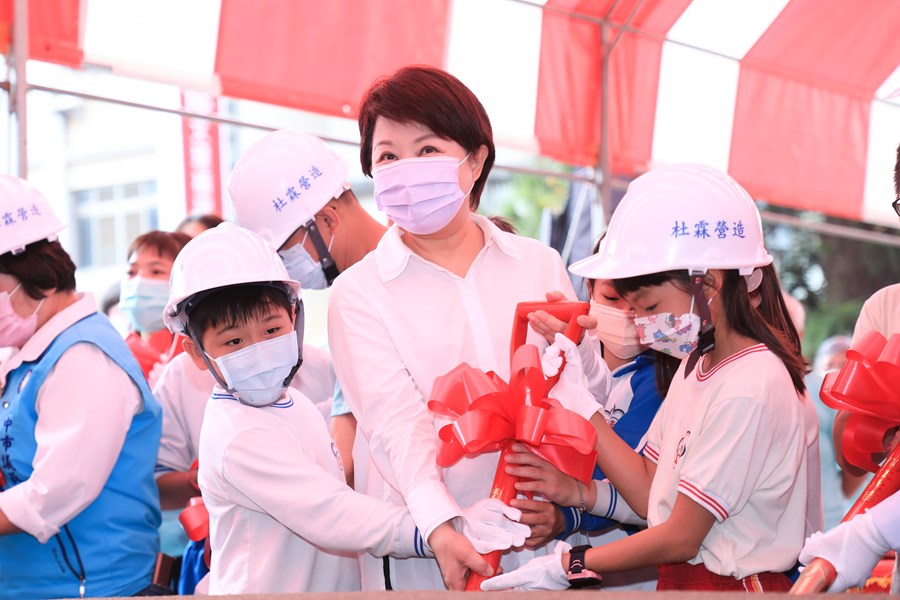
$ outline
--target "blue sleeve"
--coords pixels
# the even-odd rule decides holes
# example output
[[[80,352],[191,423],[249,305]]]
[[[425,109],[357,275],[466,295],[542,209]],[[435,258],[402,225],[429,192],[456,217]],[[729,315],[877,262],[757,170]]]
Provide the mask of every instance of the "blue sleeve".
[[[564,539],[576,531],[580,531],[591,532],[604,530],[617,524],[615,521],[594,515],[588,512],[581,513],[580,509],[573,507],[565,507],[557,506],[557,509],[562,513],[565,523],[564,531],[555,539]],[[602,475],[598,477],[601,472],[599,468],[595,467],[593,479],[603,479]]]
[[[652,362],[645,364],[634,372],[629,382],[632,388],[633,396],[629,409],[616,423],[613,427],[614,432],[632,448],[636,449],[641,440],[646,433],[662,402],[656,387],[654,366]],[[600,470],[596,468],[594,479],[604,479],[605,475]]]
[[[335,381],[331,413],[331,417],[339,416],[351,413],[350,408],[344,397],[338,381]]]
[[[652,363],[635,371],[630,382],[633,392],[633,398],[628,410],[618,421],[613,428],[616,434],[632,448],[635,450],[649,428],[652,421],[661,406],[662,401],[656,388],[654,367]]]
[[[629,409],[617,422],[613,428],[616,434],[635,450],[648,429],[662,402],[656,387],[654,363],[650,362],[635,371],[630,380],[633,396]],[[587,513],[580,514],[579,510],[571,507],[561,508],[566,525],[565,531],[556,539],[563,539],[575,531],[593,532],[602,530],[617,524],[615,521]],[[601,470],[595,467],[593,478],[600,481],[605,478]]]

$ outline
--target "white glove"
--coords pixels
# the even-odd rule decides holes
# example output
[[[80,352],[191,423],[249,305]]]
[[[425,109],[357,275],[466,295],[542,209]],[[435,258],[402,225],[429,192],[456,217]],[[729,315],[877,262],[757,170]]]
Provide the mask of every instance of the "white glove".
[[[876,528],[871,514],[867,512],[839,525],[827,532],[817,532],[808,538],[799,556],[800,562],[807,566],[814,558],[820,557],[829,561],[837,571],[836,579],[827,591],[832,592],[841,592],[850,587],[859,587],[863,586],[877,564],[890,548]]]
[[[534,558],[523,566],[513,571],[492,577],[481,583],[481,591],[493,591],[511,589],[524,591],[539,590],[561,590],[569,587],[567,574],[562,565],[562,553],[571,550],[571,545],[563,541],[558,541],[551,554]]]
[[[577,347],[582,360],[583,369],[591,392],[600,404],[605,405],[611,390],[613,378],[609,368],[602,356],[602,345],[595,332],[585,332],[582,342]]]
[[[494,498],[486,498],[479,501],[463,511],[462,533],[472,544],[475,550],[481,554],[497,550],[505,550],[511,547],[519,547],[524,545],[526,539],[532,534],[529,526],[518,522],[522,514],[520,510],[504,504],[501,500]]]
[[[542,366],[546,377],[552,377],[558,372],[562,361],[559,352],[561,351],[565,357],[566,363],[558,382],[550,391],[549,396],[559,401],[563,407],[576,413],[588,420],[598,411],[602,409],[601,405],[590,391],[590,385],[585,375],[581,356],[576,345],[562,333],[556,333],[555,342],[546,348],[542,357]]]

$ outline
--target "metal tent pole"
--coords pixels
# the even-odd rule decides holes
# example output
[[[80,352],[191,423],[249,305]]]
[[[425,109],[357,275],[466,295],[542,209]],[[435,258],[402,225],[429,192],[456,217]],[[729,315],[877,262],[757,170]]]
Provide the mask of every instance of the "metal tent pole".
[[[26,65],[29,53],[28,6],[28,0],[15,0],[13,10],[13,37],[12,41],[13,57],[13,70],[15,78],[12,101],[10,111],[15,115],[17,134],[17,173],[22,178],[28,178],[27,131],[27,104],[26,100],[27,84]]]

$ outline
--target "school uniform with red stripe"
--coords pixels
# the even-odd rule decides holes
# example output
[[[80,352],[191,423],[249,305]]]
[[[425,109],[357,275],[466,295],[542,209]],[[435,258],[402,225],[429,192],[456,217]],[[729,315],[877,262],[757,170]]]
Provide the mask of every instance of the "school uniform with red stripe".
[[[650,526],[664,522],[670,516],[677,496],[681,493],[711,512],[716,519],[698,554],[687,564],[701,566],[712,575],[741,580],[758,574],[780,573],[793,568],[806,537],[822,527],[822,509],[819,485],[818,429],[815,410],[807,395],[799,396],[782,361],[760,343],[735,354],[709,369],[704,358],[690,374],[684,377],[685,360],[676,375],[666,399],[648,431],[643,454],[658,464],[650,492],[648,522]],[[686,587],[704,590],[692,573],[697,569],[685,567],[678,573]],[[661,568],[661,581],[665,579],[667,568]],[[753,585],[760,579],[750,578]]]

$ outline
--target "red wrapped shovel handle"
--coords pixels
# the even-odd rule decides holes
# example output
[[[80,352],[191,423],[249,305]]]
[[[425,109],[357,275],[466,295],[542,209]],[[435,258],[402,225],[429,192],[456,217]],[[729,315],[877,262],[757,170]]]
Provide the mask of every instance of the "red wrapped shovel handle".
[[[842,522],[846,522],[900,490],[900,444],[889,455],[843,519]],[[802,572],[790,590],[790,594],[800,595],[825,592],[834,581],[837,575],[835,568],[830,562],[823,558],[815,558]]]

